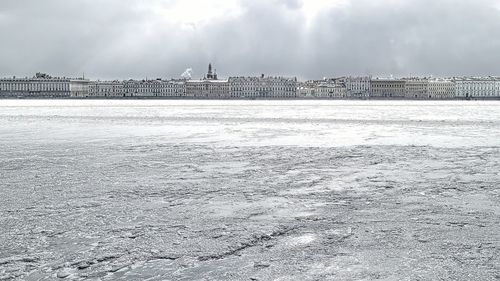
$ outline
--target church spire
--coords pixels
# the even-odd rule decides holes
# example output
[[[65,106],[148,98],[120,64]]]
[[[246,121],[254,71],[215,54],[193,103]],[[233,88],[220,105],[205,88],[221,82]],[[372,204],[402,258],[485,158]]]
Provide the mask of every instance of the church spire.
[[[214,75],[212,71],[212,65],[213,64],[209,63],[208,68],[207,79],[212,80],[214,79]]]

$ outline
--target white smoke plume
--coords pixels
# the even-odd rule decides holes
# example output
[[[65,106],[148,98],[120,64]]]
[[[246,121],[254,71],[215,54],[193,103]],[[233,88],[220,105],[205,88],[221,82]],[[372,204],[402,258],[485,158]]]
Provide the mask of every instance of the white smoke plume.
[[[191,79],[192,75],[192,68],[187,68],[181,75],[182,78],[187,79]]]

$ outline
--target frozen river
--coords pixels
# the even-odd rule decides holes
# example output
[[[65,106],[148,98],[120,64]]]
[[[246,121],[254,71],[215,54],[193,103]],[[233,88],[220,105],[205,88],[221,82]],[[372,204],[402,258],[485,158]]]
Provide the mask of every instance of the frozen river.
[[[499,280],[500,274],[500,102],[431,101],[264,101],[39,100],[0,100],[0,280],[360,280]]]

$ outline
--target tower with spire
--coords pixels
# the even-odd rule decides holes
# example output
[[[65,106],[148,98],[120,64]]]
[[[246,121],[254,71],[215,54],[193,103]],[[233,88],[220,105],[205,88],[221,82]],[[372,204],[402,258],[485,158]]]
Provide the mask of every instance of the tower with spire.
[[[207,80],[217,80],[217,75],[216,70],[212,71],[212,65],[210,62],[208,66],[208,71],[206,77]]]

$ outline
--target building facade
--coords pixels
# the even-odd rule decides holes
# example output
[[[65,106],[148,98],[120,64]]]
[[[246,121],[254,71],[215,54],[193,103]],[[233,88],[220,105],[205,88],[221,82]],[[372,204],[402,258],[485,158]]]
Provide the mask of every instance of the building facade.
[[[488,99],[491,98],[499,98],[500,94],[499,87],[500,79],[496,77],[490,77],[486,78],[455,78],[455,96],[458,98],[463,98],[467,99],[472,98],[484,98]]]
[[[318,83],[318,84],[314,86],[311,93],[313,97],[317,98],[336,99],[346,98],[347,96],[347,90],[345,86],[346,85],[341,82],[335,82],[331,81],[333,82],[328,82]]]
[[[371,91],[370,98],[405,98],[405,87],[406,81],[401,79],[381,79],[377,78],[371,80]]]
[[[190,80],[186,81],[186,97],[193,98],[205,98],[214,99],[219,98],[224,99],[230,97],[230,88],[229,84],[227,80],[209,80],[204,79],[200,80]]]
[[[211,62],[208,66],[208,71],[204,78],[198,80],[194,79],[188,80],[185,83],[185,96],[189,98],[224,99],[231,97],[230,96],[230,86],[228,80],[219,80],[216,71],[212,71],[212,66]]]
[[[366,76],[364,77],[346,77],[345,80],[345,84],[346,88],[347,96],[351,98],[367,98],[370,96],[371,88],[371,76]]]
[[[112,98],[123,97],[124,95],[124,83],[121,81],[93,81],[89,83],[89,97],[94,98],[104,98],[108,97]]]
[[[455,98],[455,84],[453,81],[444,79],[431,79],[430,81],[429,79],[428,90],[428,95],[429,99],[451,99]]]
[[[156,98],[175,97],[180,98],[186,96],[186,87],[185,80],[167,80],[158,79],[154,80],[127,80],[123,82],[122,97]],[[118,86],[117,90],[121,90]]]
[[[0,97],[21,98],[66,98],[78,96],[88,96],[88,85],[89,81],[84,79],[76,79],[53,77],[49,75],[41,73],[37,73],[33,78],[0,78]]]
[[[81,79],[71,79],[70,82],[70,97],[77,97],[79,98],[84,97],[88,97],[89,91],[89,80]]]
[[[228,81],[230,86],[230,97],[235,98],[248,98],[252,99],[259,98],[298,98],[297,92],[298,84],[296,78],[274,77],[265,77],[263,75],[259,77],[230,77]]]
[[[405,85],[405,98],[408,99],[427,99],[429,98],[428,91],[428,87],[429,83],[428,79],[415,78],[411,78],[409,79],[404,79],[406,80]]]

